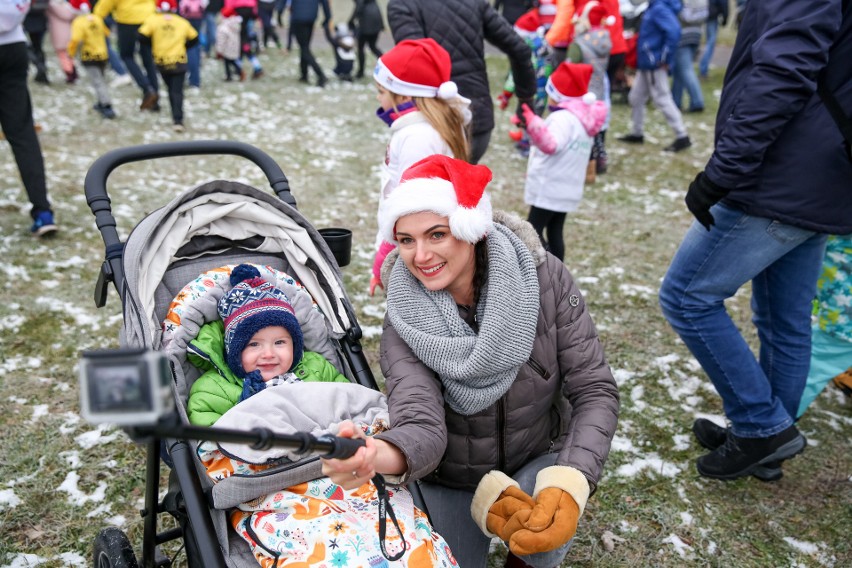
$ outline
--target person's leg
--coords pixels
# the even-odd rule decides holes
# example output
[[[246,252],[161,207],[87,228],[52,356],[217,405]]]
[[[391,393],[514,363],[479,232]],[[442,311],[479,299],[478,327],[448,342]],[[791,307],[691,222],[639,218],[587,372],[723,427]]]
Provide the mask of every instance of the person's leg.
[[[796,417],[808,373],[811,354],[811,323],[812,301],[816,296],[816,285],[825,254],[826,234],[817,234],[803,242],[773,263],[752,280],[752,300],[753,322],[757,329],[760,342],[760,364],[770,384],[773,396],[780,400],[790,417]],[[779,240],[800,238],[801,230],[777,223],[770,231]]]
[[[191,87],[201,87],[201,46],[199,42],[194,45],[187,50],[188,72],[188,82]],[[200,17],[188,20],[195,30],[200,34],[203,20]]]
[[[318,85],[322,86],[327,80],[325,75],[322,69],[316,60],[310,48],[310,44],[312,39],[313,29],[313,24],[308,29],[305,51],[308,65],[314,70],[318,78]]]
[[[165,72],[162,76],[168,90],[169,100],[172,118],[174,124],[183,124],[183,86],[185,79],[186,73],[173,73],[165,74]]]
[[[690,64],[691,60],[689,56],[689,52],[685,46],[678,46],[675,51],[674,58],[674,65],[672,72],[671,93],[673,102],[678,109],[682,109],[682,98],[685,84],[684,79],[685,68]]]
[[[125,24],[117,23],[118,50],[125,67],[144,94],[155,90],[150,82],[148,77],[143,73],[136,61],[134,55],[137,44],[137,39],[136,37],[138,26]]]
[[[92,88],[95,93],[98,104],[102,106],[107,106],[111,105],[111,101],[108,89],[106,84],[102,67],[95,65],[83,65],[84,72],[85,72]]]
[[[24,186],[29,200],[32,205],[31,216],[35,219],[39,213],[52,210],[48,200],[43,157],[33,121],[31,101],[27,86],[27,73],[28,63],[27,46],[25,42],[0,45],[0,126],[12,150]]]
[[[491,130],[473,134],[471,138],[470,149],[470,163],[477,164],[487,150],[489,145],[492,132]]]
[[[650,93],[653,103],[662,113],[665,119],[674,132],[677,139],[688,136],[686,129],[681,113],[675,105],[670,91],[667,73],[664,69],[656,69],[651,75]]]
[[[709,67],[714,53],[718,28],[718,20],[714,18],[706,22],[706,39],[705,48],[699,64],[699,73],[702,78],[707,78],[709,71]]]
[[[549,242],[545,237],[545,232],[551,219],[553,212],[549,210],[540,208],[531,205],[527,220],[534,228],[545,250],[550,250]]]
[[[491,539],[485,536],[471,517],[470,507],[474,492],[448,488],[434,483],[420,482],[420,489],[427,508],[430,520],[436,532],[442,536],[448,544],[460,567],[467,568],[486,568]]]
[[[628,102],[631,107],[631,134],[635,136],[642,136],[644,130],[645,110],[645,106],[649,97],[651,79],[653,76],[653,71],[639,70],[636,74],[628,95]]]
[[[357,66],[356,78],[363,78],[364,74],[365,56],[366,37],[362,34],[359,34],[357,41]]]
[[[307,82],[308,78],[308,73],[309,61],[308,57],[309,53],[310,31],[311,24],[306,22],[291,22],[291,29],[294,37],[299,47],[300,53],[300,80]]]
[[[49,83],[45,55],[43,49],[43,41],[45,32],[39,31],[34,32],[28,32],[29,41],[29,55],[31,60],[36,67],[37,73],[35,78],[36,82],[43,83]]]
[[[158,76],[158,71],[153,58],[152,49],[150,45],[139,45],[139,52],[145,71],[147,77],[153,91],[156,93],[159,87]],[[134,35],[135,36],[139,26],[135,26]]]
[[[372,34],[366,35],[367,43],[372,53],[377,59],[383,55],[382,51],[377,44],[379,33]]]
[[[551,216],[547,225],[547,237],[551,254],[564,261],[564,254],[565,250],[564,243],[564,225],[567,214],[562,212],[551,212]]]
[[[704,99],[700,84],[695,72],[694,62],[696,57],[699,46],[697,43],[683,47],[688,55],[688,62],[684,60],[685,66],[682,71],[682,80],[690,99],[690,104],[686,111],[690,112],[697,112],[704,109]]]
[[[203,19],[206,42],[204,46],[204,51],[209,57],[211,51],[215,50],[216,38],[216,26],[217,28],[216,13],[205,11]]]
[[[726,415],[731,422],[731,431],[735,436],[750,438],[768,437],[787,429],[793,422],[783,402],[773,391],[773,387],[749,346],[727,312],[724,303],[742,287],[780,259],[813,237],[815,233],[746,214],[721,203],[711,209],[716,223],[711,231],[707,231],[695,221],[688,230],[662,282],[659,298],[663,314],[701,365],[721,397]],[[810,274],[787,274],[804,287]]]

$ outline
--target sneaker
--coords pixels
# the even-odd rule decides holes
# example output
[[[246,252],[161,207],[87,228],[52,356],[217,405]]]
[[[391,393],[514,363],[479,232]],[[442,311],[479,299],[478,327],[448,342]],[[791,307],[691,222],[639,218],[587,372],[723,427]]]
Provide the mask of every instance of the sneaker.
[[[186,131],[186,129],[182,122],[177,122],[173,124],[173,128],[174,132],[178,133],[182,133]]]
[[[116,88],[131,84],[133,82],[132,78],[127,72],[123,75],[119,75],[108,84],[112,88]]]
[[[717,424],[708,419],[698,418],[693,423],[692,430],[698,443],[705,448],[712,451],[720,447],[725,443],[728,433],[728,429]],[[757,468],[751,473],[754,477],[762,481],[777,481],[783,477],[783,472],[781,469],[781,462],[771,462]]]
[[[325,87],[328,81],[328,79],[324,76],[319,76],[317,80],[317,86],[321,88]]]
[[[754,474],[761,467],[767,467],[791,458],[803,452],[807,444],[806,440],[793,424],[782,432],[765,438],[741,438],[727,432],[724,443],[709,453],[699,457],[696,464],[699,475],[716,479],[731,480]]]
[[[33,224],[31,228],[31,233],[35,236],[40,237],[55,233],[59,227],[55,224],[53,215],[51,211],[40,211],[36,216]]]
[[[688,136],[683,136],[685,137],[678,138],[670,145],[665,147],[663,151],[672,152],[679,152],[688,148],[692,145],[690,140]]]
[[[153,91],[146,92],[140,105],[140,110],[152,110],[158,105],[159,97],[158,92]]]
[[[111,120],[116,118],[116,114],[112,108],[110,104],[102,106],[101,112],[104,117]]]
[[[617,138],[619,141],[627,143],[636,144],[644,144],[644,136],[640,134],[630,134],[624,135]]]

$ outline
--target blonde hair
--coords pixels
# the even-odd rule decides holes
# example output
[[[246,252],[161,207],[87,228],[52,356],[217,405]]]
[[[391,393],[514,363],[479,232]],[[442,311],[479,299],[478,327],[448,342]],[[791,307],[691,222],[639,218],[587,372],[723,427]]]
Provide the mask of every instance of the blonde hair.
[[[467,129],[462,111],[455,103],[447,100],[435,98],[413,97],[415,105],[450,148],[454,158],[469,161],[470,155]]]

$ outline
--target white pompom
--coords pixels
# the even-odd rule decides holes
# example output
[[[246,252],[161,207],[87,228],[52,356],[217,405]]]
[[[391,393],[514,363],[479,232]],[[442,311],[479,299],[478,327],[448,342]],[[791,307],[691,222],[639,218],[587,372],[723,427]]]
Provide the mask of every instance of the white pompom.
[[[587,105],[592,105],[597,99],[595,94],[591,92],[588,92],[581,97],[583,102]]]
[[[611,15],[610,15],[605,18],[604,22],[606,26],[611,26],[615,25],[616,21],[616,20],[615,16]]]
[[[438,89],[437,93],[437,97],[441,99],[451,99],[455,98],[458,94],[458,88],[455,82],[451,81],[448,81],[441,84]]]

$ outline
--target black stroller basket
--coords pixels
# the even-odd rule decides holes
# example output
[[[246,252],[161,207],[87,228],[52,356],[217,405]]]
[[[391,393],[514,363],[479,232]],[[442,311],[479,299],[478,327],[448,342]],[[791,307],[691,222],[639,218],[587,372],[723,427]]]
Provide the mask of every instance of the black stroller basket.
[[[207,495],[202,487],[193,457],[193,448],[187,440],[165,439],[143,432],[129,429],[132,438],[144,433],[147,450],[145,504],[141,512],[144,522],[144,533],[141,551],[141,567],[170,566],[172,561],[160,552],[159,545],[182,538],[189,565],[207,568],[224,568],[227,564],[216,536]],[[272,189],[285,204],[296,210],[296,202],[290,191],[289,183],[281,168],[269,155],[250,145],[229,141],[194,141],[136,146],[113,150],[96,160],[90,168],[85,179],[85,195],[105,245],[105,254],[95,291],[95,302],[98,307],[104,307],[110,281],[115,287],[125,305],[127,286],[123,261],[124,245],[119,236],[107,191],[107,177],[118,167],[125,164],[153,159],[197,155],[232,155],[244,157],[255,163],[264,173]],[[95,565],[101,567],[139,567],[131,544],[123,531],[110,527],[99,533],[94,544]],[[379,390],[360,345],[361,331],[353,313],[348,313],[350,326],[339,341],[342,355],[354,380],[362,385]],[[167,457],[172,470],[167,495],[159,502],[161,457]],[[169,513],[180,521],[180,527],[157,533],[157,517],[159,513]],[[318,247],[326,247],[330,259],[333,254],[321,238],[313,238]],[[334,245],[339,248],[339,234]]]

